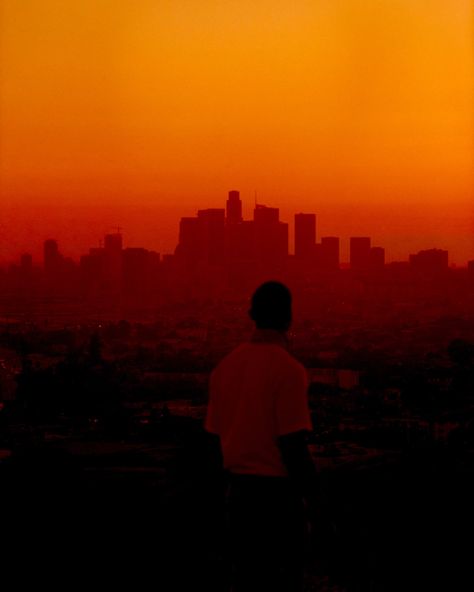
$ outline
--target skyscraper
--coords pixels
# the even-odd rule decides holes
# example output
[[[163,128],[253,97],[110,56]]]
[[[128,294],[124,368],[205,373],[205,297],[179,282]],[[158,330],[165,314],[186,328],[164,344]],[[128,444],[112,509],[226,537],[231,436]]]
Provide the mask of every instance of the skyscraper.
[[[444,271],[448,269],[448,251],[440,249],[429,249],[427,250],[423,250],[415,254],[411,254],[409,257],[410,267],[420,272],[429,272],[427,273]]]
[[[105,235],[104,246],[105,250],[110,253],[111,252],[118,252],[122,250],[122,234],[118,232],[117,233],[107,234]]]
[[[340,249],[340,244],[339,237],[321,237],[320,261],[319,262],[322,269],[330,271],[334,271],[339,269]]]
[[[272,208],[262,205],[257,205],[254,210],[255,251],[257,261],[260,265],[261,269],[266,273],[270,273],[281,268],[284,264],[288,255],[288,224],[279,221],[279,208]]]
[[[382,247],[371,247],[369,255],[370,261],[370,268],[373,270],[379,270],[383,268],[385,264],[385,249]]]
[[[59,252],[57,241],[53,239],[48,239],[44,241],[43,251],[44,257],[44,267],[47,274],[54,273],[58,270],[59,263],[61,259],[61,256]]]
[[[228,199],[226,203],[226,218],[227,224],[232,225],[238,224],[242,222],[242,203],[240,199],[240,195],[239,191],[231,190],[228,194]]]
[[[371,241],[370,237],[350,237],[350,267],[354,270],[367,270],[370,266],[370,257]]]
[[[122,287],[122,236],[120,232],[105,235],[104,246],[104,283],[106,290],[115,295],[120,294]]]
[[[125,296],[130,300],[143,303],[150,297],[157,285],[160,261],[160,255],[156,253],[143,248],[128,248],[123,251],[123,287]]]
[[[202,237],[204,254],[204,261],[211,264],[216,264],[223,263],[225,259],[225,251],[226,247],[225,234],[225,210],[218,208],[211,208],[198,211],[199,231]]]
[[[176,255],[187,262],[195,262],[203,257],[203,252],[204,248],[202,242],[198,217],[182,217],[180,221],[179,232],[179,242],[176,251]]]
[[[254,220],[256,224],[262,227],[264,226],[268,226],[272,224],[277,224],[279,221],[279,209],[265,206],[266,205],[256,204],[254,211]]]

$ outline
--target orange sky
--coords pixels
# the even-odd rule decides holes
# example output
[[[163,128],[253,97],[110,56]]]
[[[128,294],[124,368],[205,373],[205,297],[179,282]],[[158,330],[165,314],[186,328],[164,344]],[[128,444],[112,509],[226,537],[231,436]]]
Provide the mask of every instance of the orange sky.
[[[339,234],[346,243],[350,235],[371,234],[374,244],[386,245],[389,259],[407,258],[408,252],[433,246],[449,248],[452,261],[462,264],[474,257],[474,110],[473,23],[471,0],[76,0],[2,0],[0,30],[0,192],[0,262],[27,250],[37,252],[44,237],[57,236],[65,253],[77,256],[118,223],[124,227],[125,243],[171,252],[175,244],[179,216],[193,214],[197,208],[222,206],[228,189],[240,188],[249,217],[256,189],[259,202],[280,207],[286,221],[297,211],[317,212],[321,234]]]

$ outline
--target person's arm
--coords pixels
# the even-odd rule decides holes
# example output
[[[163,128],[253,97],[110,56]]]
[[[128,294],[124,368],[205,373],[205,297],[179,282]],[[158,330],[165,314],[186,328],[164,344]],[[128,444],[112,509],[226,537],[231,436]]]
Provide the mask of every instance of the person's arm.
[[[331,518],[328,501],[324,493],[319,476],[307,445],[305,431],[298,431],[278,437],[278,443],[284,463],[287,468],[290,477],[295,483],[305,503],[308,531],[312,547],[319,553],[324,555],[328,550],[328,545],[334,545],[337,529]]]
[[[278,386],[275,409],[276,413],[277,439],[283,462],[287,469],[290,478],[294,481],[302,495],[308,503],[314,498],[318,491],[318,476],[307,443],[307,433],[312,430],[312,422],[309,410],[307,391],[308,387],[306,371],[299,363],[288,363],[280,369],[281,375]]]
[[[283,462],[287,469],[290,478],[295,484],[308,505],[311,507],[320,496],[320,486],[318,474],[314,463],[308,448],[307,439],[305,429],[287,434],[278,437],[278,444],[282,457]]]

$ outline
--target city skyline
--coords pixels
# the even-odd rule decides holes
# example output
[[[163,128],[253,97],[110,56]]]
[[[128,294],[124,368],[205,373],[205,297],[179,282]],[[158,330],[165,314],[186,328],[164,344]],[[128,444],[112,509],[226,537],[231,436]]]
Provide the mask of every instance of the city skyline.
[[[0,87],[0,120],[2,143],[0,166],[0,259],[11,258],[46,236],[56,236],[76,257],[117,222],[125,227],[130,244],[145,244],[160,252],[169,252],[177,239],[175,219],[192,213],[205,198],[209,207],[218,207],[220,196],[229,185],[240,187],[242,194],[279,207],[283,219],[289,219],[290,211],[319,212],[323,235],[372,236],[395,260],[435,244],[449,251],[453,262],[463,265],[472,257],[474,242],[474,198],[472,3],[465,0],[425,0],[379,1],[376,12],[368,0],[346,0],[336,3],[299,1],[181,2],[103,2],[59,3],[54,0],[33,0],[23,3],[6,0],[2,4],[2,79]]]
[[[175,255],[180,242],[182,221],[197,219],[206,212],[223,212],[223,223],[228,225],[232,215],[232,204],[229,217],[229,203],[233,198],[238,200],[237,210],[234,210],[235,223],[250,222],[254,221],[263,210],[273,210],[276,214],[276,220],[286,225],[286,238],[287,250],[285,255],[292,256],[296,258],[305,259],[306,263],[311,263],[311,256],[308,257],[308,245],[312,244],[319,248],[328,244],[328,239],[338,239],[338,265],[345,267],[354,267],[352,261],[353,241],[368,241],[366,248],[372,249],[374,257],[382,258],[383,263],[388,263],[400,261],[409,261],[411,256],[421,252],[435,249],[449,252],[449,266],[456,267],[465,267],[474,257],[474,249],[472,257],[468,259],[464,265],[459,265],[451,260],[451,252],[435,244],[428,245],[424,248],[406,252],[405,257],[401,258],[392,257],[383,244],[375,244],[372,240],[372,235],[339,236],[335,233],[321,233],[319,226],[321,217],[315,212],[294,212],[291,224],[280,218],[280,209],[270,205],[259,203],[254,195],[252,219],[246,218],[245,213],[249,208],[249,203],[244,207],[245,202],[240,198],[240,191],[231,189],[228,193],[227,208],[202,208],[198,209],[195,216],[182,216],[176,225],[177,231],[177,240],[175,246],[168,251],[158,253],[162,257]],[[96,238],[96,245],[89,245],[85,250],[70,254],[71,245],[60,241],[54,236],[44,236],[39,245],[31,246],[18,252],[7,260],[0,260],[0,265],[17,264],[23,256],[31,257],[33,264],[44,263],[44,253],[45,245],[49,242],[60,243],[62,252],[66,248],[66,256],[78,263],[87,250],[101,248],[104,242],[103,238],[115,234],[126,237],[126,230],[122,225],[112,226]],[[126,238],[124,245],[129,248],[144,249],[156,252],[152,245],[127,243]],[[302,252],[298,256],[298,249]],[[306,255],[302,254],[306,248]],[[300,237],[298,241],[298,232]]]
[[[279,208],[254,202],[252,219],[244,217],[240,191],[232,189],[222,207],[201,208],[192,216],[181,217],[179,221],[178,241],[172,253],[159,253],[141,244],[130,246],[123,239],[122,228],[118,227],[107,233],[97,246],[91,245],[76,261],[63,250],[63,245],[54,238],[43,240],[43,256],[36,262],[31,253],[23,253],[6,268],[0,268],[0,294],[5,308],[13,304],[28,310],[41,303],[53,306],[58,299],[65,303],[80,303],[91,310],[102,304],[110,308],[111,313],[132,308],[139,310],[168,303],[245,298],[260,282],[276,280],[289,284],[299,293],[306,294],[307,302],[317,302],[324,292],[332,301],[336,293],[347,298],[349,291],[357,298],[360,289],[372,285],[380,288],[376,301],[382,303],[422,295],[438,293],[437,283],[469,287],[474,277],[474,259],[465,267],[449,266],[449,251],[432,244],[431,248],[409,253],[403,260],[387,262],[385,247],[368,236],[349,236],[349,263],[341,261],[341,240],[339,236],[326,235],[319,229],[319,217],[314,213],[296,212],[293,217],[295,253],[289,254],[289,223],[281,218]],[[407,286],[415,292],[402,295]]]

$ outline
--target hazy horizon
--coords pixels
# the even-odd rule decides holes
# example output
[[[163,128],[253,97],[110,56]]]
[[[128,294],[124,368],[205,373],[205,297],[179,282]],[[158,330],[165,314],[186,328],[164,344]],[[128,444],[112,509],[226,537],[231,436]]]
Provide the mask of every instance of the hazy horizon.
[[[264,0],[178,2],[86,0],[80,3],[62,3],[55,0],[32,0],[20,3],[7,0],[2,3],[0,26],[1,37],[0,122],[2,140],[0,158],[0,260],[11,260],[26,250],[38,255],[44,238],[56,237],[66,255],[79,256],[114,226],[123,226],[125,243],[171,253],[176,245],[179,217],[194,215],[198,208],[223,207],[228,189],[240,189],[246,218],[250,218],[256,190],[258,202],[280,208],[281,218],[292,225],[294,212],[315,212],[318,216],[318,235],[339,235],[343,241],[342,260],[347,260],[346,240],[352,235],[371,235],[374,243],[386,247],[388,260],[406,259],[409,253],[432,247],[448,249],[451,262],[461,265],[474,258],[474,69],[471,1],[465,0],[380,0],[375,11],[368,0],[346,0],[339,2]]]

